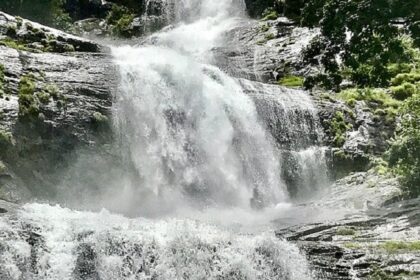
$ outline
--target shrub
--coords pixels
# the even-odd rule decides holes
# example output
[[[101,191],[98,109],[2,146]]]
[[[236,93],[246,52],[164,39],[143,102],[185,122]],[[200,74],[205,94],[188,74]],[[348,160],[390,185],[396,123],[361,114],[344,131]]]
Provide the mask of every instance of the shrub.
[[[343,112],[337,111],[334,117],[331,121],[329,125],[330,129],[330,132],[333,137],[333,144],[337,147],[341,147],[344,145],[346,138],[346,134],[348,130],[352,129],[353,126],[345,121],[345,117]]]
[[[132,14],[128,8],[114,4],[106,19],[107,24],[111,25],[111,30],[114,35],[122,37],[130,37],[131,35],[130,27],[132,23],[134,18],[134,14]]]
[[[392,140],[391,145],[387,153],[387,158],[389,165],[396,174],[401,176],[401,182],[407,196],[412,197],[416,197],[420,196],[420,94],[418,93],[407,99],[401,109],[400,109],[402,121],[401,122],[401,127],[397,134],[397,136]]]
[[[404,82],[403,84],[389,88],[391,89],[391,93],[393,97],[399,100],[404,100],[410,97],[416,93],[416,92],[420,91],[418,87],[412,83]]]

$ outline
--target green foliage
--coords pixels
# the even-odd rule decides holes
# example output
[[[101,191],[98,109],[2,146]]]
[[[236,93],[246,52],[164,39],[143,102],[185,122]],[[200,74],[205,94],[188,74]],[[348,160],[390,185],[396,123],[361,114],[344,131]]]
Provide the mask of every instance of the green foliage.
[[[114,35],[121,37],[131,37],[131,32],[130,28],[132,23],[135,16],[136,15],[132,14],[128,8],[114,4],[106,19],[107,23],[111,26],[111,30]]]
[[[401,127],[396,136],[391,143],[390,149],[387,153],[387,158],[389,165],[395,173],[401,176],[401,181],[407,196],[414,197],[420,196],[420,93],[416,93],[405,101],[403,106],[400,109],[402,121],[401,122]]]
[[[333,141],[334,146],[338,147],[342,147],[344,145],[346,138],[346,133],[353,127],[350,123],[346,122],[344,113],[339,111],[337,111],[334,117],[331,121],[329,125],[330,134],[334,136]]]
[[[15,140],[14,140],[13,136],[10,132],[6,132],[2,130],[0,130],[0,147],[7,147],[11,145],[14,145]]]
[[[261,32],[266,32],[271,28],[266,24],[265,24],[261,25],[260,29],[261,27]]]
[[[24,43],[17,40],[16,40],[9,38],[5,38],[0,40],[0,45],[1,45],[18,50],[25,51],[32,51],[32,49],[28,48]]]
[[[401,36],[404,32],[416,38],[415,34],[408,31],[418,18],[420,13],[414,13],[419,11],[420,2],[416,0],[408,0],[401,4],[397,1],[375,0],[358,0],[352,1],[330,0],[312,0],[307,2],[302,14],[302,24],[311,27],[320,26],[321,34],[314,39],[304,53],[304,61],[310,64],[323,66],[326,72],[309,78],[305,83],[308,88],[318,85],[337,90],[343,79],[349,79],[359,86],[387,86],[392,76],[392,70],[387,65],[394,64],[402,64],[413,59],[410,52],[406,50],[404,41]],[[403,30],[391,22],[399,18],[406,19],[407,30]]]
[[[33,75],[29,74],[21,77],[19,84],[19,90],[18,94],[19,98],[19,117],[22,119],[33,119],[38,117],[39,111],[39,102],[35,94],[36,88],[36,84],[35,79]]]
[[[279,84],[283,86],[292,87],[302,87],[304,79],[302,77],[294,76],[288,76],[284,77],[279,80]]]
[[[265,21],[272,20],[276,20],[279,16],[277,12],[278,11],[272,10],[266,10],[266,11],[263,15],[263,16],[262,20]]]
[[[391,87],[391,93],[393,97],[399,100],[404,100],[414,95],[415,93],[420,91],[420,87],[415,85],[410,83],[405,82],[402,85]]]
[[[363,101],[374,111],[374,115],[383,117],[384,115],[388,121],[393,121],[398,114],[398,110],[402,103],[401,101],[395,99],[384,89],[378,89],[364,88],[362,89],[350,89],[344,90],[340,92],[336,95],[338,99],[342,100],[351,107],[355,104],[356,101]]]
[[[109,122],[108,121],[108,117],[104,115],[99,112],[95,112],[93,115],[93,121],[98,124],[103,123]]]
[[[275,39],[275,35],[273,33],[269,33],[265,35],[266,42],[267,41],[274,39]]]
[[[63,7],[66,0],[18,0],[20,1],[12,0],[2,0],[0,3],[0,10],[1,10],[14,15],[18,15],[41,23],[47,25],[59,28],[66,29],[70,25],[71,21],[69,15],[65,13]]]

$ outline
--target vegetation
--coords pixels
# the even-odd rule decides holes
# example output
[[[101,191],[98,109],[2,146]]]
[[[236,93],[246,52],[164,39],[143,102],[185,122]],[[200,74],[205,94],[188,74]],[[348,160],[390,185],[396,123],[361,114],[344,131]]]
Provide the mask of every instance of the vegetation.
[[[263,19],[261,20],[265,21],[269,20],[273,20],[277,19],[279,15],[278,15],[277,11],[273,10],[267,10],[263,15]]]
[[[368,280],[398,280],[402,278],[398,278],[385,272],[379,268],[375,266],[369,275]]]
[[[401,180],[405,189],[406,194],[410,197],[415,197],[420,196],[420,92],[419,91],[408,99],[406,101],[400,110],[401,114],[401,125],[396,136],[391,143],[391,146],[387,154],[387,157],[389,165],[396,174],[401,176]]]
[[[38,117],[39,111],[39,99],[35,96],[36,84],[35,79],[33,75],[29,74],[29,75],[22,76],[19,82],[19,90],[18,94],[19,98],[19,117],[22,119],[33,119]]]
[[[292,87],[302,87],[304,82],[304,78],[296,76],[288,76],[284,77],[279,80],[279,84],[283,86]]]
[[[350,228],[339,228],[338,230],[337,228],[336,235],[347,236],[352,236],[356,234],[356,231],[354,229]]]
[[[0,10],[1,10],[14,15],[18,15],[31,20],[37,21],[43,24],[51,26],[62,29],[66,29],[70,26],[71,22],[70,16],[64,11],[65,0],[22,0],[18,1],[14,0],[2,0],[0,3]]]
[[[334,117],[329,124],[330,134],[333,135],[333,144],[337,147],[341,147],[344,145],[346,137],[345,138],[347,131],[348,131],[353,127],[352,124],[347,122],[345,116],[344,112],[337,111]]]
[[[0,40],[0,45],[1,45],[18,50],[27,51],[31,51],[32,49],[26,46],[23,42],[9,38],[5,38]]]
[[[112,26],[111,30],[113,35],[121,37],[130,37],[132,36],[130,27],[132,23],[135,16],[136,15],[132,14],[128,8],[114,4],[106,19],[107,23],[111,26]]]
[[[5,93],[5,87],[4,83],[5,84],[4,65],[2,64],[0,64],[0,98],[2,98]]]
[[[6,147],[12,145],[13,145],[14,141],[13,135],[10,132],[6,132],[2,130],[0,130],[0,147]]]
[[[389,241],[380,245],[380,249],[381,248],[391,253],[399,251],[420,251],[420,241],[409,242],[393,241]]]
[[[410,34],[414,39],[413,44],[418,46],[420,7],[420,2],[415,0],[404,1],[370,0],[343,1],[337,0],[313,0],[307,2],[302,13],[302,24],[311,27],[320,26],[321,34],[314,39],[304,55],[305,62],[316,65],[322,65],[324,72],[314,76],[308,77],[305,83],[307,87],[312,87],[317,84],[337,90],[344,79],[350,79],[355,85],[364,87],[369,86],[388,86],[392,75],[389,64],[398,64],[411,62],[413,58],[404,46],[403,34]],[[398,24],[400,18],[404,19],[402,23]]]

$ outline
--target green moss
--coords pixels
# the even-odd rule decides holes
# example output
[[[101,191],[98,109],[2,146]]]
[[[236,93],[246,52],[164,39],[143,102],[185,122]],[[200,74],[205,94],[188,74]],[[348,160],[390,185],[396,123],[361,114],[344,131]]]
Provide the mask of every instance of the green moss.
[[[352,124],[346,122],[344,113],[339,111],[337,111],[334,117],[331,121],[329,125],[330,127],[330,132],[333,137],[333,143],[335,147],[342,147],[344,144],[346,139],[346,135],[347,131],[351,130],[353,126],[352,125]]]
[[[263,45],[268,42],[267,41],[266,39],[261,39],[256,42],[258,46],[259,45]]]
[[[0,98],[2,98],[5,92],[4,93],[5,89],[5,79],[4,70],[5,70],[3,65],[1,63],[0,66]]]
[[[369,280],[399,280],[400,278],[395,277],[385,272],[378,267],[375,266],[369,274],[368,279]]]
[[[262,26],[260,27],[262,32],[266,32],[271,28],[266,24],[262,24],[264,25],[260,25]]]
[[[341,150],[338,150],[334,151],[333,156],[338,160],[342,160],[340,161],[347,160],[351,159],[351,156],[349,155],[344,151],[340,149]]]
[[[388,252],[392,253],[400,251],[420,251],[420,241],[409,242],[393,241],[389,241],[380,245],[379,247],[387,251]]]
[[[349,99],[345,101],[348,106],[354,108],[354,107],[356,103],[356,99],[352,98]]]
[[[29,74],[21,77],[19,84],[19,90],[18,94],[19,98],[19,117],[22,119],[28,119],[37,118],[39,113],[39,99],[35,96],[36,84],[35,79],[33,75]]]
[[[109,121],[108,117],[104,115],[99,112],[95,112],[93,115],[93,121],[98,124],[103,123],[107,123]]]
[[[44,89],[54,100],[58,100],[61,97],[59,93],[59,89],[56,85],[52,84],[47,84]]]
[[[266,11],[263,15],[263,16],[262,20],[265,21],[272,20],[276,20],[278,18],[278,14],[277,11],[271,10]]]
[[[5,38],[0,40],[0,45],[1,45],[18,50],[25,51],[33,51],[33,49],[29,48],[22,42],[15,40],[14,40],[10,38]]]
[[[23,20],[20,16],[16,16],[15,18],[17,26],[18,30],[19,29],[21,28],[23,24]]]
[[[292,76],[287,76],[280,79],[279,82],[280,85],[290,87],[302,87],[303,85],[304,80],[302,77],[294,76],[290,75]]]
[[[2,130],[0,130],[0,147],[7,147],[11,145],[14,145],[15,140],[14,140],[13,136],[10,132],[6,132]]]
[[[48,104],[50,101],[50,96],[48,92],[43,91],[36,94],[36,95],[39,101],[43,104]]]
[[[356,234],[356,231],[354,229],[350,228],[339,228],[338,230],[337,228],[336,235],[347,236],[351,236]]]

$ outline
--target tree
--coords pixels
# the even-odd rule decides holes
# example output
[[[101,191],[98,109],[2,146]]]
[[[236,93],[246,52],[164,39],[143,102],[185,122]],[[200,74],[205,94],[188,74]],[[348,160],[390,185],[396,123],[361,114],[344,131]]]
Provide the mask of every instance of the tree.
[[[0,3],[0,10],[11,14],[21,16],[25,18],[39,22],[43,24],[58,27],[64,27],[63,25],[70,20],[67,14],[63,12],[63,7],[65,0],[1,0]]]
[[[308,77],[305,84],[309,87],[320,84],[328,88],[338,89],[340,84],[344,78],[349,79],[359,86],[387,86],[393,74],[388,67],[390,63],[402,63],[410,60],[404,49],[400,36],[403,33],[410,34],[418,44],[418,35],[420,11],[420,1],[416,0],[399,1],[390,0],[311,0],[305,6],[302,12],[302,25],[310,27],[320,27],[320,35],[314,39],[304,53],[304,62],[311,64],[323,66],[324,72],[316,76]]]

